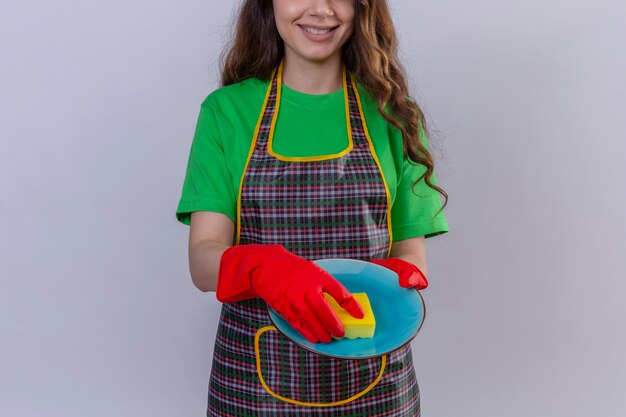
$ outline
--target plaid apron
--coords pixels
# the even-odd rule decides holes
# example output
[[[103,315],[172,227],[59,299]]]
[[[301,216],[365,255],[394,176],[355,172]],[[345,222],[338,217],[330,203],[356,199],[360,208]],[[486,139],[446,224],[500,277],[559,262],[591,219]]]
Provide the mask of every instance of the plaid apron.
[[[238,203],[237,244],[281,244],[293,253],[310,260],[325,258],[379,259],[388,257],[390,249],[390,207],[388,191],[366,127],[356,86],[344,69],[343,77],[349,147],[337,154],[310,158],[283,157],[272,150],[272,138],[279,110],[283,64],[272,75],[241,183]],[[215,343],[214,356],[209,386],[207,416],[278,416],[373,417],[380,416],[411,417],[420,416],[419,390],[413,366],[410,344],[389,354],[381,380],[371,391],[350,403],[329,407],[316,407],[297,405],[282,401],[269,394],[261,384],[257,372],[254,345],[255,335],[260,328],[271,325],[264,300],[259,298],[223,305]],[[263,334],[259,342],[261,370],[267,386],[278,395],[306,403],[334,403],[351,397],[367,388],[379,375],[382,359],[347,360],[324,357],[298,347],[275,330]]]

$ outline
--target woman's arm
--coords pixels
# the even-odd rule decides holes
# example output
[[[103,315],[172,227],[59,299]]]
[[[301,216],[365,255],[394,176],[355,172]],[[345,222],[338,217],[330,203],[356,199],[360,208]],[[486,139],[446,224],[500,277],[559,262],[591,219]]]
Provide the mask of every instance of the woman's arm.
[[[189,266],[192,279],[195,286],[203,292],[216,291],[219,266],[221,256],[224,251],[232,245],[234,233],[234,223],[225,215],[221,213],[205,211],[196,211],[191,214],[189,242],[188,250],[189,256]]]
[[[426,250],[425,239],[423,235],[418,237],[410,238],[393,243],[390,255],[392,257],[400,258],[417,266],[422,273],[427,277]]]

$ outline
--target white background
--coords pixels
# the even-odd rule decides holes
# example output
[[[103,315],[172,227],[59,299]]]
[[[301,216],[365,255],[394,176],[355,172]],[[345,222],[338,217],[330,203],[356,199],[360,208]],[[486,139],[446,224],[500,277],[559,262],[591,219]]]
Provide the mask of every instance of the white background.
[[[438,180],[451,196],[447,211],[451,233],[427,240],[430,286],[424,293],[428,312],[424,327],[413,344],[424,417],[620,417],[626,415],[626,230],[625,209],[626,53],[626,2],[615,0],[474,0],[391,0],[403,57],[416,96],[431,122]],[[0,2],[0,415],[13,417],[200,416],[205,414],[207,384],[219,306],[212,293],[202,293],[192,285],[187,266],[187,227],[177,223],[174,216],[200,103],[218,84],[217,58],[232,11],[233,3],[195,0],[25,0]]]

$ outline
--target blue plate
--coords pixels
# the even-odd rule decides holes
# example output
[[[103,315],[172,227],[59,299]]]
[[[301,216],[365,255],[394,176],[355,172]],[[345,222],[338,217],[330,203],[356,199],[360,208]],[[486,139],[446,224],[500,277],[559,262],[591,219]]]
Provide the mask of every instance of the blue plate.
[[[366,292],[376,319],[376,327],[374,337],[370,339],[344,339],[334,340],[327,344],[309,342],[273,309],[268,306],[269,316],[278,330],[297,345],[321,355],[346,359],[365,359],[387,354],[403,346],[416,336],[424,320],[425,310],[423,299],[417,290],[403,288],[398,285],[398,277],[396,273],[379,265],[364,261],[348,259],[322,259],[314,262],[340,281],[351,293]]]

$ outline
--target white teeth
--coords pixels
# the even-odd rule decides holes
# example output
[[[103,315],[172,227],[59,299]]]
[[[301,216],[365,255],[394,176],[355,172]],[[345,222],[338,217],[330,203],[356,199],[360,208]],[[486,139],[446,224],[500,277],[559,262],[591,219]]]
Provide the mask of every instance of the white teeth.
[[[310,33],[318,35],[326,34],[326,33],[330,32],[331,29],[327,28],[328,29],[320,29],[309,27],[303,27],[304,30]]]

